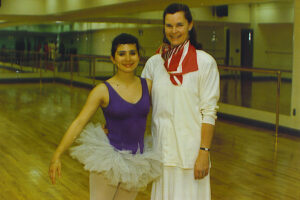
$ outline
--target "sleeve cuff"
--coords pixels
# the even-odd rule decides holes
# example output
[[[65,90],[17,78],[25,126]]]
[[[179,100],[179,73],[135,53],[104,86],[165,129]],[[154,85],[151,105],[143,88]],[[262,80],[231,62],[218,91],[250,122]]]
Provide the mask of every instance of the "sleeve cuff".
[[[205,116],[204,115],[202,123],[207,123],[208,124],[215,125],[215,121],[216,117],[214,118],[215,117]]]

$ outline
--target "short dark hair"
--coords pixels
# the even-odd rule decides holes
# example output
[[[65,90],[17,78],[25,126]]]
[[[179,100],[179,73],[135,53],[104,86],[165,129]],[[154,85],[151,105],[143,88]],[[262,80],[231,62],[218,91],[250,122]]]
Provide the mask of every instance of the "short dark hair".
[[[117,48],[120,44],[135,44],[138,52],[138,54],[140,54],[139,52],[140,46],[138,40],[135,36],[134,36],[126,33],[122,33],[120,34],[113,39],[112,43],[111,52],[111,56],[114,57],[115,57],[115,55]]]
[[[184,13],[185,18],[187,19],[188,23],[191,23],[193,20],[191,12],[188,6],[184,4],[176,3],[172,3],[164,10],[163,17],[163,24],[165,24],[165,18],[167,14],[173,14],[177,12],[183,11]],[[189,39],[192,45],[197,49],[202,49],[201,45],[197,42],[196,31],[194,27],[194,25],[191,30],[189,32]],[[171,43],[167,40],[164,29],[163,32],[164,36],[163,41],[164,42],[169,44]]]

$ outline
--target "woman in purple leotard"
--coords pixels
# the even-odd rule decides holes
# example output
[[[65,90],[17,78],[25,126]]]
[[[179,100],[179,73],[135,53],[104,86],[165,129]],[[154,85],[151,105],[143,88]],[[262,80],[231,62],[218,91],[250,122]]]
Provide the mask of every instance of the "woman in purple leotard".
[[[55,185],[56,175],[61,176],[61,166],[60,157],[65,150],[72,144],[80,133],[82,133],[76,141],[79,145],[71,148],[71,156],[77,159],[84,164],[84,168],[90,172],[90,200],[103,199],[107,200],[112,199],[135,199],[138,190],[146,187],[148,183],[158,177],[161,170],[159,154],[144,147],[144,135],[150,104],[151,81],[135,76],[135,70],[139,61],[139,45],[138,41],[134,36],[122,33],[113,40],[111,52],[111,59],[118,69],[117,74],[105,82],[98,85],[91,91],[85,104],[82,110],[70,126],[62,139],[53,156],[51,162],[49,169],[49,175],[53,184]],[[100,106],[105,116],[108,134],[106,135],[100,125],[87,124],[90,119]]]

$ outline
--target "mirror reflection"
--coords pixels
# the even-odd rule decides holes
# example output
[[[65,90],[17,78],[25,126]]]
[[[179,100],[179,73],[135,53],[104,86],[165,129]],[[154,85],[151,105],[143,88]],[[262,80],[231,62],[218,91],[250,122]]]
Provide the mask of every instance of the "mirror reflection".
[[[0,23],[4,26],[0,30],[0,41],[1,77],[5,78],[14,77],[39,77],[42,70],[42,77],[62,77],[69,79],[71,71],[74,82],[79,80],[95,85],[98,81],[106,79],[115,73],[115,69],[112,65],[109,58],[109,46],[113,37],[121,32],[128,32],[138,37],[142,47],[142,61],[137,71],[138,75],[142,70],[144,62],[154,53],[161,43],[162,24],[160,18],[163,11],[150,11],[103,18],[86,18],[81,21],[52,21],[42,24],[24,24],[16,26],[5,26],[5,22]],[[280,70],[282,74],[281,81],[280,114],[290,115],[293,42],[293,1],[269,1],[261,3],[236,4],[217,6],[192,7],[198,40],[202,45],[203,49],[212,55],[216,60],[219,66],[228,66],[246,68],[270,70]],[[242,72],[220,68],[221,80],[221,96],[220,100],[222,103],[246,107],[275,113],[276,101],[277,75],[261,72]]]

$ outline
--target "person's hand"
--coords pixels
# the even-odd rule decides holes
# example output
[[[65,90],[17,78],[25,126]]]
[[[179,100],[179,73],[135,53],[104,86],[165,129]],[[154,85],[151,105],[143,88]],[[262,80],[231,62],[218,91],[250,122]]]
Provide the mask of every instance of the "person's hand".
[[[194,178],[197,179],[201,179],[208,175],[209,171],[209,152],[207,151],[200,150],[194,166]]]
[[[51,161],[49,168],[49,176],[53,185],[54,184],[56,183],[56,176],[57,174],[60,179],[61,175],[61,164],[60,159],[55,159]]]
[[[105,134],[107,135],[108,134],[108,130],[106,126],[106,122],[105,124],[102,124],[102,129],[103,129]]]

